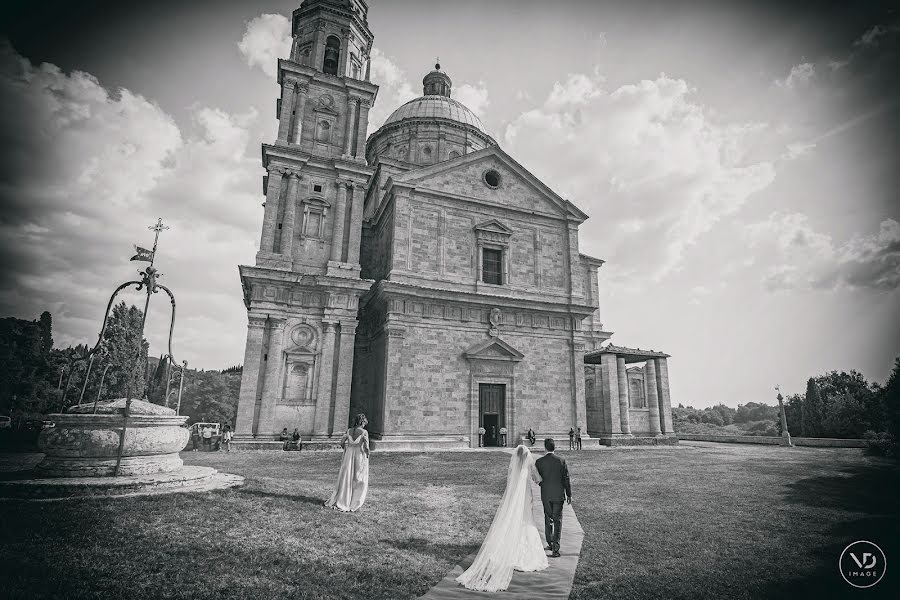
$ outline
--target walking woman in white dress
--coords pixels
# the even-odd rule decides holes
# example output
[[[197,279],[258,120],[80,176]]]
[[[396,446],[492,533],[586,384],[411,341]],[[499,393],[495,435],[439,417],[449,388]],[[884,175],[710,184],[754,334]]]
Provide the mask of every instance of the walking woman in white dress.
[[[533,516],[531,487],[529,478],[539,481],[540,477],[534,468],[534,459],[526,446],[520,444],[511,458],[505,491],[493,521],[472,565],[456,579],[468,589],[492,592],[506,590],[512,577],[513,570],[524,571],[538,571],[547,568],[548,562]]]
[[[355,418],[354,427],[343,434],[341,442],[344,453],[335,490],[325,506],[347,512],[357,511],[365,501],[368,489],[369,445],[368,433],[364,428],[368,422],[364,414],[360,413]]]

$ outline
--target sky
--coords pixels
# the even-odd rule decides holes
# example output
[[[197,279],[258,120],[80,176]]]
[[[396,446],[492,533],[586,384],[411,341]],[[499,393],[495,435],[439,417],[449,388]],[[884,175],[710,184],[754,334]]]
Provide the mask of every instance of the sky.
[[[856,369],[883,383],[900,351],[900,147],[900,16],[889,2],[586,2],[371,0],[368,24],[375,35],[371,79],[381,87],[370,115],[370,133],[400,104],[421,94],[421,80],[437,59],[453,80],[453,96],[477,113],[505,151],[591,217],[580,228],[581,251],[608,261],[600,270],[600,317],[614,344],[669,352],[673,403],[699,407],[773,401],[776,383],[787,393],[804,392],[806,378],[829,371]],[[193,367],[218,370],[243,361],[246,321],[237,264],[253,264],[263,219],[260,145],[275,139],[276,60],[289,52],[289,16],[300,0],[128,3],[101,1],[31,3],[13,0],[0,7],[0,149],[0,314],[35,320],[44,309],[53,313],[56,346],[95,342],[109,295],[120,282],[135,278],[141,263],[129,262],[134,243],[149,248],[154,236],[147,228],[161,216],[170,229],[161,233],[157,264],[178,303],[173,354]],[[146,327],[152,355],[164,354],[170,304],[154,295]]]

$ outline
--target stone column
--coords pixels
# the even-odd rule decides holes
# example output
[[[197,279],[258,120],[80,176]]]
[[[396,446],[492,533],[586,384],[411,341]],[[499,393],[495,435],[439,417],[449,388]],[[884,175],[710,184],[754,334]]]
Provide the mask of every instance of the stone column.
[[[342,262],[343,248],[345,213],[349,194],[352,193],[352,183],[345,180],[340,179],[337,181],[338,191],[334,216],[334,222],[330,260],[337,262]]]
[[[344,146],[343,151],[343,155],[348,157],[351,155],[352,143],[355,136],[355,130],[354,130],[357,101],[355,97],[348,95],[347,102]]]
[[[587,422],[587,415],[585,393],[584,343],[580,341],[573,340],[572,345],[572,364],[573,386],[573,416],[576,427],[580,426],[582,429],[582,438],[590,437]]]
[[[275,252],[274,245],[274,240],[279,211],[279,204],[282,186],[282,180],[285,170],[280,167],[269,167],[269,173],[267,185],[264,218],[259,251],[263,253],[270,253]]]
[[[296,90],[297,96],[296,107],[294,118],[295,119],[293,137],[291,141],[295,144],[302,144],[303,123],[305,115],[305,109],[309,87],[305,85],[298,84]]]
[[[605,421],[604,428],[606,433],[621,434],[621,420],[619,406],[618,372],[616,356],[612,354],[602,354],[600,366],[601,372],[601,381],[604,405],[609,410],[604,410]]]
[[[335,389],[333,413],[331,428],[333,436],[340,436],[349,427],[350,411],[350,398],[352,379],[355,333],[357,325],[356,320],[340,320],[340,335],[339,354],[337,364],[337,371],[335,379]]]
[[[618,395],[619,412],[620,416],[622,433],[631,435],[630,426],[628,393],[629,389],[627,378],[627,367],[624,357],[617,357]]]
[[[649,411],[650,431],[652,435],[661,435],[660,424],[660,411],[658,387],[655,360],[647,360],[645,364],[645,378],[647,390],[647,399]]]
[[[370,102],[365,99],[360,99],[358,108],[359,112],[356,150],[354,154],[354,158],[365,158],[366,150],[366,141],[368,113],[370,108]]]
[[[319,357],[319,383],[314,416],[314,435],[318,437],[326,437],[329,433],[329,423],[333,393],[333,376],[336,330],[336,322],[322,321],[324,332],[321,353]]]
[[[292,259],[295,222],[296,218],[296,206],[298,198],[298,194],[300,175],[295,171],[290,171],[286,173],[289,177],[285,208],[283,216],[280,253],[287,256],[288,259]]]
[[[258,393],[259,376],[262,359],[262,345],[265,326],[265,316],[250,315],[248,319],[248,329],[241,382],[238,408],[235,426],[235,436],[248,438],[253,436],[253,423]]]
[[[285,318],[269,316],[269,340],[263,385],[262,402],[257,430],[257,435],[266,438],[274,439],[274,421],[276,405],[281,394],[282,349]]]
[[[349,194],[352,199],[350,203],[351,212],[350,227],[348,238],[348,243],[347,262],[351,264],[356,265],[360,263],[360,249],[363,215],[363,195],[364,191],[362,186],[357,185],[350,189]]]
[[[277,138],[277,143],[286,144],[290,133],[291,119],[294,108],[295,87],[296,81],[292,79],[285,79],[282,84],[281,109],[279,117],[279,122]]]
[[[666,358],[656,358],[655,362],[659,400],[659,404],[661,428],[662,433],[667,435],[674,434],[674,429],[672,419],[671,403],[667,362]]]

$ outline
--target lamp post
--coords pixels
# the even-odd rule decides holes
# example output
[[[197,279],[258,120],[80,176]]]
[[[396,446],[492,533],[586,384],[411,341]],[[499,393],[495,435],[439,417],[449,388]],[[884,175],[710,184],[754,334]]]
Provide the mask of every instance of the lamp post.
[[[782,445],[793,447],[793,446],[788,429],[783,401],[783,397],[780,391],[780,386],[776,384],[775,389],[777,393],[777,398],[779,406],[782,432]]]

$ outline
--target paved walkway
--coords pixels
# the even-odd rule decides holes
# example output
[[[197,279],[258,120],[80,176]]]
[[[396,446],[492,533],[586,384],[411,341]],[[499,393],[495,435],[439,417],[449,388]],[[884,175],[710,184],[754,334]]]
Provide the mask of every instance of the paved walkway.
[[[549,568],[538,572],[524,572],[514,571],[509,587],[506,591],[493,593],[468,590],[454,580],[474,562],[477,551],[463,559],[447,576],[420,598],[428,600],[482,599],[493,598],[505,600],[563,600],[569,597],[580,554],[584,532],[570,504],[564,504],[562,533],[561,538],[560,558],[550,558],[548,553]],[[540,487],[531,481],[534,499],[533,508],[534,519],[545,547],[543,509],[540,500]]]

